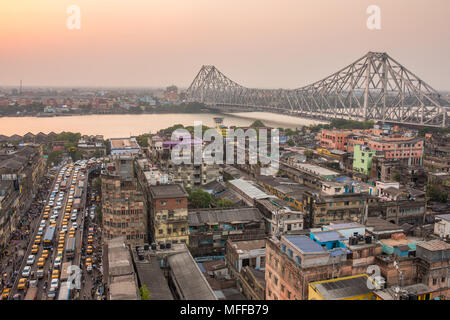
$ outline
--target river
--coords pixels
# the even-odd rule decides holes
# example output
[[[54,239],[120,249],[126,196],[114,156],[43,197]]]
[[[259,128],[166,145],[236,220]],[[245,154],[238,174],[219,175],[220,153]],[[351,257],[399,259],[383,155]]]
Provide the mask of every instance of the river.
[[[111,115],[92,115],[70,116],[46,117],[4,117],[0,118],[0,134],[10,136],[15,134],[23,135],[29,132],[36,134],[40,132],[47,133],[52,132],[59,133],[63,131],[74,132],[78,132],[84,135],[102,135],[106,138],[135,136],[145,133],[154,133],[161,129],[169,127],[175,124],[182,124],[185,126],[193,126],[195,121],[202,121],[203,125],[214,127],[214,117],[223,117],[223,124],[227,126],[249,126],[254,120],[261,120],[267,126],[289,128],[294,129],[300,125],[306,125],[322,123],[318,121],[276,114],[260,112],[242,112],[244,113],[222,114],[207,113],[195,114],[155,114]]]

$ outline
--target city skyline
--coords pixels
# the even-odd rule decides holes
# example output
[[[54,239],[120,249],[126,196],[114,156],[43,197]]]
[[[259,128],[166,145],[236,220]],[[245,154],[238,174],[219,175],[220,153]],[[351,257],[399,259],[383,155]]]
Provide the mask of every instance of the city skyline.
[[[174,84],[181,88],[187,88],[203,64],[211,64],[243,86],[259,88],[298,88],[322,79],[343,68],[369,51],[384,51],[437,90],[450,90],[450,65],[445,62],[450,52],[450,44],[443,40],[450,29],[450,23],[445,16],[450,3],[442,0],[425,1],[421,0],[392,2],[383,0],[374,1],[323,1],[319,4],[312,1],[226,1],[117,1],[61,1],[45,0],[37,2],[26,1],[3,1],[0,16],[0,35],[5,46],[0,54],[2,71],[0,86],[17,86],[22,79],[25,87],[163,87]],[[70,30],[66,27],[67,9],[73,3],[81,8],[81,30]],[[381,30],[369,30],[365,24],[369,16],[366,11],[371,4],[381,8]]]

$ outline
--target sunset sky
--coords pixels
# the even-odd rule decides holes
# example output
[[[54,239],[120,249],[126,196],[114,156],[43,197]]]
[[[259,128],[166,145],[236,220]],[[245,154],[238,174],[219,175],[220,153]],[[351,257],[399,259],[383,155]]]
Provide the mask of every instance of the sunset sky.
[[[203,64],[212,64],[236,82],[249,87],[274,88],[295,88],[314,82],[346,66],[369,51],[385,51],[437,90],[450,90],[450,0],[136,0],[0,0],[0,85],[17,85],[22,78],[24,85],[61,86],[166,86],[172,84],[187,88]],[[369,5],[378,5],[381,9],[381,30],[371,31],[365,26],[368,15],[365,11]],[[81,30],[68,30],[66,8],[73,4],[81,7]]]

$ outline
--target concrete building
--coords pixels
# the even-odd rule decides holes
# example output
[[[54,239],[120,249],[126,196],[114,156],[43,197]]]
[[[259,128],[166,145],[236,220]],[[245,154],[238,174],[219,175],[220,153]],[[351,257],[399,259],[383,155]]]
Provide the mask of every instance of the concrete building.
[[[263,218],[258,209],[249,207],[241,207],[243,208],[219,209],[198,209],[189,211],[189,248],[194,256],[217,255],[224,255],[227,240],[248,240],[263,239],[265,234]]]
[[[142,192],[138,190],[137,183],[133,168],[133,158],[129,156],[120,156],[114,158],[112,163],[107,164],[105,170],[102,170],[101,176],[102,184],[102,210],[103,232],[105,239],[110,239],[124,235],[128,244],[142,244],[148,242],[147,217],[146,211],[144,205],[144,197]]]
[[[261,199],[255,201],[255,205],[260,211],[264,217],[266,233],[269,235],[278,235],[288,233],[294,233],[297,231],[303,230],[303,213],[290,206],[288,203],[280,199]]]
[[[43,152],[42,145],[31,144],[21,147],[6,148],[0,151],[0,248],[3,249],[9,242],[15,231],[21,229],[24,224],[28,223],[22,215],[28,210],[42,180],[45,173],[45,163],[43,157]]]
[[[169,244],[184,243],[189,244],[188,219],[187,199],[188,195],[184,188],[178,184],[160,185],[150,186],[149,190],[150,194],[149,227],[152,241],[158,244],[162,243],[166,245]]]
[[[447,239],[450,237],[450,214],[446,214],[442,215],[435,215],[434,233],[438,235],[439,237]]]
[[[114,156],[126,155],[131,156],[135,155],[140,152],[140,148],[138,142],[137,144],[136,138],[111,138],[110,141],[111,146],[110,151],[111,155]]]
[[[372,159],[377,151],[371,150],[367,147],[365,146],[357,145],[354,147],[353,158],[353,170],[357,172],[362,173],[366,175],[369,175],[371,169],[372,163]]]
[[[264,239],[260,239],[258,240],[249,240],[237,241],[227,240],[226,247],[226,253],[225,260],[231,276],[235,278],[239,278],[242,268],[248,266],[257,270],[265,270],[265,256],[266,248]]]

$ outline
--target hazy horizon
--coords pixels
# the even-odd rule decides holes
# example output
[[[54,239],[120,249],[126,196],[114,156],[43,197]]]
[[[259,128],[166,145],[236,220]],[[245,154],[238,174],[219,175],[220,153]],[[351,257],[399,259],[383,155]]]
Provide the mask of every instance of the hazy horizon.
[[[298,88],[322,79],[355,61],[371,50],[385,52],[435,89],[441,91],[450,91],[450,45],[448,41],[450,28],[450,1],[446,0],[363,0],[239,0],[107,0],[3,0],[0,5],[0,37],[2,41],[0,87],[17,87],[22,79],[24,87],[78,88],[163,88],[172,84],[182,88],[187,88],[202,66],[208,64],[214,65],[229,78],[246,87],[261,88]],[[371,4],[381,7],[381,30],[370,30],[365,26],[369,15],[365,11]],[[73,4],[81,8],[81,30],[68,30],[66,8]]]

